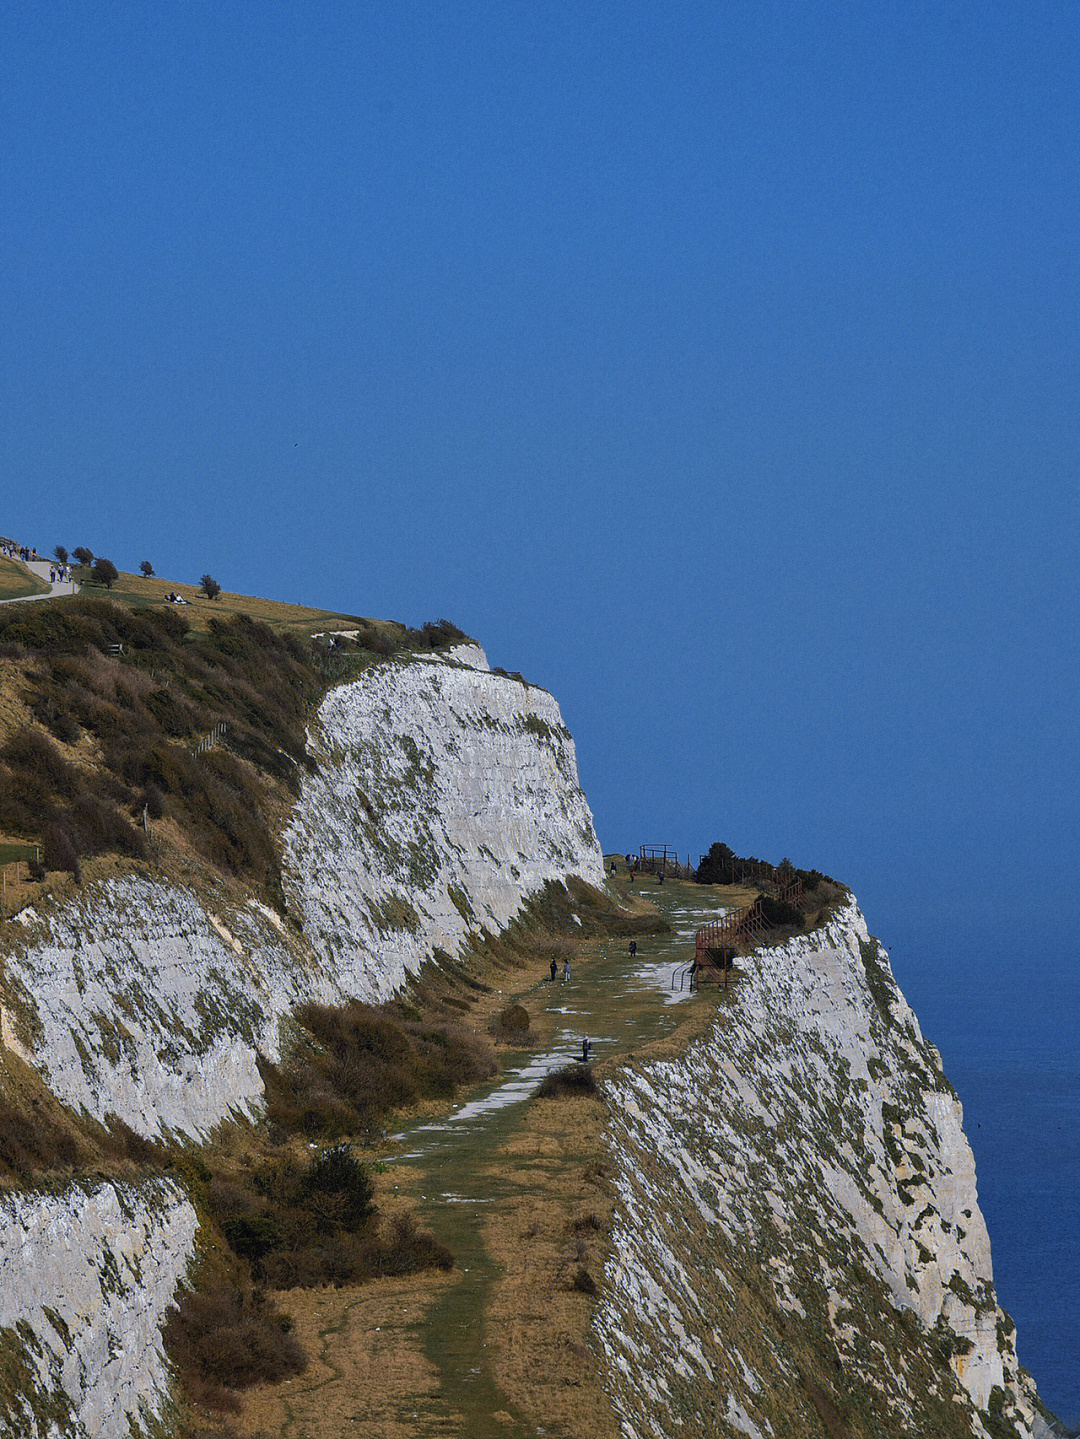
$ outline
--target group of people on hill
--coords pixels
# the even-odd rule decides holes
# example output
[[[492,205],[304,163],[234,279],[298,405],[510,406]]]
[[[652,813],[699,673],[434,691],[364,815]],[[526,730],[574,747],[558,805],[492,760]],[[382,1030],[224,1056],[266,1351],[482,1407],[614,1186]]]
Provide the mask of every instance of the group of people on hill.
[[[0,553],[7,558],[26,561],[43,559],[34,548],[21,545],[12,540],[0,537]]]

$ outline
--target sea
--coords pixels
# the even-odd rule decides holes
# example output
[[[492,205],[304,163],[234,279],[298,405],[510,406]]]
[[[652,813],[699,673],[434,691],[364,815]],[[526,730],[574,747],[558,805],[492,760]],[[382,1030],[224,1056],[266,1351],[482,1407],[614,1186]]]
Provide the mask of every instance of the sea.
[[[897,980],[918,1015],[923,1032],[941,1049],[945,1070],[962,1099],[967,1134],[975,1156],[980,1204],[989,1229],[998,1301],[1016,1320],[1019,1360],[1034,1376],[1044,1403],[1071,1429],[1080,1432],[1080,1046],[1080,961],[1050,929],[1045,938],[1029,933],[956,942],[945,924],[943,933],[899,936],[889,948]]]

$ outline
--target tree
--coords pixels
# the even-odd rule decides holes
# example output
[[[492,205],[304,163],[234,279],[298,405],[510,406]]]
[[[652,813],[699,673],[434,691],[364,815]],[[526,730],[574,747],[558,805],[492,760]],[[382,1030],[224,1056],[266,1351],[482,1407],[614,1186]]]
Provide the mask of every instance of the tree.
[[[104,558],[97,558],[94,562],[91,574],[92,581],[110,590],[119,577],[119,572],[112,562]]]
[[[221,586],[210,574],[205,574],[201,577],[200,584],[200,588],[206,597],[211,600],[215,599],[221,592]]]
[[[147,560],[145,560],[140,563],[139,569],[143,576],[147,578],[154,576],[154,569],[152,563]]]
[[[86,547],[77,547],[73,550],[72,554],[77,563],[87,566],[93,564],[94,556],[93,551]]]
[[[61,565],[66,565],[69,558],[69,554],[66,548],[62,545],[57,545],[54,550],[54,555]]]
[[[707,854],[703,856],[695,873],[696,882],[706,884],[728,884],[734,882],[736,857],[730,847],[718,842],[711,845]]]

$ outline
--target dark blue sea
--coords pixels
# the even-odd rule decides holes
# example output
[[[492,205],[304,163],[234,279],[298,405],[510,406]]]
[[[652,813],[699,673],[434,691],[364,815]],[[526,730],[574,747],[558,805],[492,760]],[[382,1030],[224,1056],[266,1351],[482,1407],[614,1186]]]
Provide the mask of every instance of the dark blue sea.
[[[980,1204],[989,1227],[998,1300],[1017,1322],[1019,1360],[1034,1375],[1044,1402],[1068,1425],[1080,1431],[1080,1191],[1080,987],[1077,954],[1064,950],[1060,936],[1017,935],[1011,943],[999,935],[983,942],[956,940],[945,924],[944,933],[894,935],[890,950],[897,979],[918,1014],[924,1032],[941,1049],[945,1068],[964,1105],[966,1130],[976,1158]]]

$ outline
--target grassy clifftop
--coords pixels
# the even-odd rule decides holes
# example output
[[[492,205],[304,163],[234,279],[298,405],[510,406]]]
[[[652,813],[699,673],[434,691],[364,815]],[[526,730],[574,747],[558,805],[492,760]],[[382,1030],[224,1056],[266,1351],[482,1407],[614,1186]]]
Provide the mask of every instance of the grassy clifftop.
[[[392,642],[408,634],[408,627],[397,622],[373,620],[354,615],[223,591],[212,601],[198,587],[121,571],[115,585],[106,593],[113,601],[138,611],[160,606],[170,608],[169,594],[178,594],[189,603],[181,608],[190,629],[206,633],[214,621],[241,616],[263,623],[275,630],[302,638],[318,632],[358,628]],[[90,567],[78,567],[74,572],[75,578],[85,586],[83,593],[89,595],[104,593],[90,583]]]

